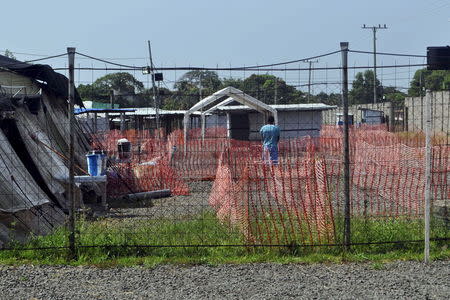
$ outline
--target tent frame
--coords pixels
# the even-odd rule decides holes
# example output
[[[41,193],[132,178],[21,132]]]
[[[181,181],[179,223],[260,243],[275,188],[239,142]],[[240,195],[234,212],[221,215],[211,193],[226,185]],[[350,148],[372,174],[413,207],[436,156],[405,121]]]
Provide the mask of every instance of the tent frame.
[[[277,110],[264,103],[257,99],[247,94],[236,88],[230,86],[216,92],[209,96],[201,100],[189,109],[184,115],[183,124],[184,122],[184,139],[186,143],[188,137],[187,132],[189,127],[189,123],[190,115],[197,111],[201,110],[205,107],[226,97],[227,98],[205,111],[201,113],[201,117],[202,139],[203,141],[205,134],[205,123],[206,115],[216,110],[221,107],[226,105],[234,101],[236,101],[251,108],[256,110],[261,113],[266,114],[268,113],[273,115],[276,124],[278,124],[278,117]]]

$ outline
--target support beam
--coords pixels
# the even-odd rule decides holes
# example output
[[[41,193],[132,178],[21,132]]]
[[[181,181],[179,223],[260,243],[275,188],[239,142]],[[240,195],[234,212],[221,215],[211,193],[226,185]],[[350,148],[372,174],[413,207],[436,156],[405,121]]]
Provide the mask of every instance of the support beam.
[[[122,112],[120,114],[120,130],[123,132],[125,129],[125,114],[126,113]]]
[[[109,121],[109,113],[105,113],[106,125],[106,131],[109,131],[110,130]]]
[[[205,121],[206,123],[206,116],[205,114],[201,114],[201,131],[202,141],[204,141],[205,137],[206,126]]]
[[[351,239],[350,199],[350,158],[349,139],[349,135],[348,92],[348,49],[349,42],[340,42],[341,49],[342,63],[342,89],[343,111],[344,116],[343,133],[343,142],[344,178],[344,240],[345,250],[350,251]]]
[[[227,133],[227,138],[231,138],[231,116],[229,112],[226,113],[226,117]]]
[[[431,91],[427,91],[426,97],[425,114],[425,163],[425,183],[424,204],[425,204],[424,211],[424,250],[424,262],[429,264],[430,260],[430,237],[431,197],[431,153],[432,149],[431,140],[432,105],[431,104],[433,95]]]
[[[98,129],[97,131],[98,127],[97,120],[97,115],[98,117],[97,113],[94,113],[93,125],[93,129],[94,133],[97,133]]]
[[[69,151],[68,155],[69,161],[69,187],[68,191],[69,213],[69,245],[70,255],[72,259],[76,259],[76,252],[75,229],[75,196],[74,192],[75,186],[74,176],[75,172],[75,160],[74,143],[75,127],[74,120],[75,122],[74,113],[74,98],[75,94],[74,75],[74,65],[75,55],[76,49],[72,47],[67,48],[69,68],[69,76],[68,95],[69,105],[68,109],[69,131]]]

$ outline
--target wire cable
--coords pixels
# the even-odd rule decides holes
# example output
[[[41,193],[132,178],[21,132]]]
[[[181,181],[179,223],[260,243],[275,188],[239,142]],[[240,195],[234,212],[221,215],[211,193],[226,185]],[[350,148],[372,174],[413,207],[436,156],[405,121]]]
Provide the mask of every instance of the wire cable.
[[[284,65],[301,62],[307,60],[319,58],[329,56],[341,52],[341,50],[337,50],[335,51],[315,56],[299,59],[277,63],[260,65],[235,67],[223,68],[211,67],[207,68],[203,67],[180,67],[179,70],[187,69],[196,70],[216,70],[220,69],[229,70],[242,70],[257,69],[282,65]],[[138,67],[127,65],[115,63],[107,60],[98,58],[77,52],[77,54],[91,59],[118,66],[131,69],[129,70],[139,70],[143,67]],[[166,70],[166,68],[157,68],[153,67],[152,69],[157,70]]]
[[[293,60],[284,62],[269,64],[253,66],[249,66],[233,68],[229,68],[230,70],[237,69],[241,70],[246,69],[260,68],[276,66],[289,64],[296,63],[308,60],[315,59],[332,55],[341,52],[341,50],[337,50],[332,52],[331,52],[315,56],[305,58],[301,59]]]
[[[126,68],[132,70],[141,70],[142,68],[143,67],[138,67],[127,65],[120,64],[109,61],[102,59],[91,56],[77,52],[74,52],[77,54],[84,57],[99,61],[105,63],[117,66]]]
[[[428,57],[425,55],[407,54],[392,53],[380,52],[363,51],[357,50],[356,50],[348,50],[349,52],[367,54],[372,54],[392,56],[412,57],[417,57],[421,58]]]
[[[247,67],[241,69],[237,68],[221,68],[213,67],[215,68],[203,67],[161,67],[157,69],[160,71],[192,71],[196,70],[203,71],[269,71],[267,72],[276,71],[296,71],[335,70],[342,70],[342,65],[337,67],[325,67],[303,68],[252,68],[248,69]],[[141,69],[136,67],[128,68],[111,68],[89,67],[75,67],[74,70],[82,70],[105,71],[129,71]],[[395,65],[391,65],[377,66],[377,69],[390,68],[418,67],[423,67],[428,65],[427,64],[420,64],[413,64]],[[348,69],[370,69],[374,67],[371,65],[369,66],[349,66]],[[68,67],[57,67],[59,68],[54,68],[54,70],[68,70]]]
[[[24,61],[24,63],[29,63],[39,61],[46,60],[59,57],[65,56],[68,54],[66,53],[62,53],[64,54],[55,55],[42,58],[38,59],[31,60],[27,61]]]

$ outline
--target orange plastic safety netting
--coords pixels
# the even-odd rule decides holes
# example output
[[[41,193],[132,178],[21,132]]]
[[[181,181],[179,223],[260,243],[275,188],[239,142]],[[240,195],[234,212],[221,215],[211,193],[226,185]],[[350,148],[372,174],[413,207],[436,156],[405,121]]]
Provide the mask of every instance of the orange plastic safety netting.
[[[209,202],[214,209],[219,220],[240,230],[248,243],[257,244],[290,244],[294,243],[309,244],[332,243],[334,239],[334,226],[333,209],[328,194],[328,190],[325,161],[311,154],[303,159],[282,159],[279,165],[264,164],[257,160],[245,161],[237,165],[232,163],[238,160],[241,153],[228,149],[222,153],[215,179],[210,195]]]

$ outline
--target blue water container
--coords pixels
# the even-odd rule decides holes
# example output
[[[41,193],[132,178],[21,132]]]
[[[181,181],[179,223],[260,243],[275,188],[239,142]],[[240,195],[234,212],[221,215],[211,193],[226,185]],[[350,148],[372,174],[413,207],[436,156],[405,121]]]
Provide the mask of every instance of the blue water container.
[[[86,155],[87,159],[88,173],[92,176],[96,176],[105,175],[106,173],[106,154],[102,151],[92,151],[94,152],[90,152]]]

